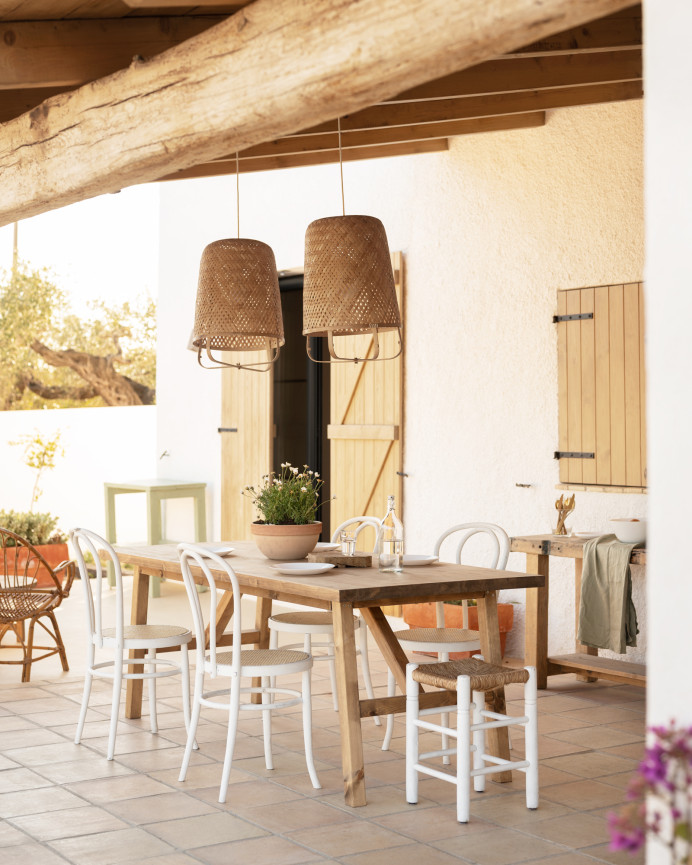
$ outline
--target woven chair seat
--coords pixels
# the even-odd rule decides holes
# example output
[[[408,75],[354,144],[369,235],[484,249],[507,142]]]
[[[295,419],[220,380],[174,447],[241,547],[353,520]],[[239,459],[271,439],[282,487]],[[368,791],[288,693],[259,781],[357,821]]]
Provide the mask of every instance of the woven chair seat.
[[[280,649],[267,649],[265,650],[251,650],[241,651],[241,666],[246,667],[291,664],[302,662],[310,659],[310,655],[304,652]],[[218,665],[233,666],[233,652],[229,652],[217,653],[216,658]]]
[[[513,683],[518,683],[522,684],[528,681],[529,675],[526,669],[517,669],[502,667],[472,658],[422,665],[415,670],[413,674],[414,680],[423,685],[455,691],[457,686],[457,677],[461,675],[470,676],[471,691],[487,691]]]
[[[191,632],[186,628],[182,626],[172,625],[126,625],[123,632],[124,639],[134,639],[132,640],[167,638],[183,636]],[[104,637],[115,638],[116,634],[116,628],[104,628],[102,632]]]
[[[10,623],[29,618],[41,610],[47,610],[59,603],[63,599],[53,591],[44,593],[24,591],[0,592],[0,623]]]
[[[281,624],[295,625],[318,626],[332,627],[333,623],[333,617],[331,612],[325,611],[303,611],[280,614],[271,616],[271,621]],[[354,616],[354,621],[358,620],[358,616]]]
[[[408,630],[398,631],[396,635],[400,642],[423,642],[428,643],[432,642],[445,643],[455,643],[476,642],[480,642],[480,632],[468,629],[444,628],[416,628]]]

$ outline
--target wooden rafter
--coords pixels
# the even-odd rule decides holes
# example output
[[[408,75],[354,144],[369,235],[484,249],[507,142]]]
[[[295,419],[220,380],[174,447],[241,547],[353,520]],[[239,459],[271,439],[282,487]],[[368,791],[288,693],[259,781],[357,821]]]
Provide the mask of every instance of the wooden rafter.
[[[344,114],[347,128],[394,127],[543,110],[542,90],[508,93],[505,87],[488,95],[369,107],[426,84],[433,73],[442,77],[529,45],[543,44],[553,34],[625,8],[623,0],[545,0],[539,8],[525,0],[458,0],[453,5],[444,0],[362,0],[357,4],[346,0],[258,0],[229,19],[147,61],[138,59],[127,69],[47,100],[30,112],[5,123],[0,132],[0,167],[3,177],[0,223],[84,198],[193,167],[308,128],[314,133],[329,131],[331,118]],[[566,104],[579,104],[575,91],[593,88],[637,88],[637,51],[604,52],[601,67],[611,66],[606,85],[595,83],[578,63],[570,72],[555,59],[548,74],[558,81],[580,85],[560,87]],[[439,116],[442,103],[464,102],[463,113]],[[525,80],[539,74],[536,65],[522,58]],[[391,111],[384,123],[367,121],[368,113]],[[479,87],[470,74],[460,79],[470,93]],[[29,84],[46,83],[49,76],[38,73]],[[471,104],[473,99],[486,100],[486,107]],[[582,27],[582,40],[588,41],[588,27]],[[488,66],[486,76],[499,75]],[[347,126],[360,113],[356,126]]]

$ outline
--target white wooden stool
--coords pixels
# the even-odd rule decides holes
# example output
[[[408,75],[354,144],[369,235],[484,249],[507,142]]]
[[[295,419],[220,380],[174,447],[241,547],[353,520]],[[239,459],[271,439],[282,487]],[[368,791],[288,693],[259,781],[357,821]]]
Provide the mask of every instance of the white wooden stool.
[[[418,774],[426,774],[457,785],[457,820],[463,823],[469,822],[470,798],[470,779],[474,778],[474,788],[478,793],[485,790],[485,775],[510,769],[523,771],[526,776],[526,806],[533,811],[538,807],[538,752],[536,671],[534,667],[515,669],[490,664],[478,659],[473,658],[424,665],[408,664],[406,682],[406,799],[411,805],[418,802]],[[525,760],[507,760],[485,753],[485,730],[513,725],[525,726]],[[484,692],[512,683],[524,683],[525,716],[515,717],[485,710]],[[420,684],[457,692],[457,705],[419,709]],[[457,747],[419,753],[419,730],[427,730],[457,739]],[[457,712],[457,730],[421,719],[429,715]],[[423,761],[457,754],[456,773],[436,768]]]

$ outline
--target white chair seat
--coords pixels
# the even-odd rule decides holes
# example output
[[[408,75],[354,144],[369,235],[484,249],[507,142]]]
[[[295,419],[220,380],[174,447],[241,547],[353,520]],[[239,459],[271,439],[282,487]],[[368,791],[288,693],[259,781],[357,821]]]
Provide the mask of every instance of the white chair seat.
[[[189,729],[190,713],[190,697],[188,655],[188,645],[192,639],[192,633],[188,628],[178,625],[124,625],[122,572],[117,555],[109,543],[97,534],[86,529],[76,528],[69,533],[74,546],[85,596],[89,642],[83,697],[74,743],[80,744],[87,713],[93,677],[113,679],[110,725],[106,759],[113,760],[123,680],[147,680],[152,734],[158,732],[156,709],[156,679],[180,674],[181,678],[185,726]],[[115,627],[102,627],[102,590],[108,579],[98,551],[104,551],[113,569],[115,585]],[[181,648],[181,659],[179,663],[171,657],[161,658],[156,655],[157,650],[173,647]],[[86,565],[85,552],[92,558],[96,572],[95,579],[91,579]],[[126,653],[134,649],[146,651],[146,658],[126,658]],[[113,650],[110,659],[97,662],[96,658],[104,649]],[[132,673],[124,671],[134,666]]]
[[[271,742],[271,716],[274,711],[301,705],[306,764],[313,787],[319,790],[321,786],[315,770],[312,748],[311,689],[310,677],[314,659],[307,651],[295,651],[285,647],[278,649],[242,649],[241,595],[238,580],[230,562],[201,546],[181,543],[178,547],[182,573],[193,618],[195,633],[200,636],[206,632],[198,588],[192,575],[191,565],[201,572],[209,589],[209,648],[205,650],[205,639],[199,639],[197,645],[197,660],[192,715],[178,781],[185,780],[195,742],[195,736],[202,706],[226,711],[228,721],[228,731],[218,801],[225,803],[227,795],[240,711],[262,712],[265,764],[268,770],[273,769]],[[220,595],[211,568],[224,572],[233,593],[234,609],[232,628],[232,650],[217,651],[216,616]],[[275,687],[273,680],[281,675],[301,673],[300,688]],[[231,683],[222,689],[205,690],[205,672],[213,679],[227,676]],[[250,694],[260,698],[261,702],[241,701],[241,696]],[[249,687],[241,686],[241,678],[254,680]],[[281,695],[286,698],[276,700]]]
[[[473,777],[476,792],[484,792],[486,775],[512,769],[524,772],[526,776],[526,807],[532,810],[538,808],[538,726],[536,668],[512,669],[490,664],[473,658],[469,659],[422,665],[407,664],[406,687],[406,798],[408,803],[416,804],[418,800],[418,775],[424,774],[455,784],[457,788],[457,821],[468,823],[470,807],[470,782]],[[513,726],[525,726],[525,760],[506,760],[485,753],[485,729]],[[486,710],[483,693],[511,683],[524,683],[524,716],[512,716]],[[457,692],[456,706],[435,707],[421,710],[419,704],[420,685]],[[443,749],[420,753],[419,730],[443,734]],[[441,715],[445,720],[452,711],[457,715],[457,729],[427,720],[430,715]],[[456,773],[434,764],[434,760],[441,757],[447,761],[455,754],[457,759]],[[457,747],[447,747],[447,738],[457,739]]]

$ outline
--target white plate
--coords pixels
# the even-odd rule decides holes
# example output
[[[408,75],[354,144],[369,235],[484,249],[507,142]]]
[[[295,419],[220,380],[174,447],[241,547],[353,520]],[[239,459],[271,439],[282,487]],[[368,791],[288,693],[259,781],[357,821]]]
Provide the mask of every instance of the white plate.
[[[573,536],[584,539],[589,539],[599,537],[604,533],[598,532],[575,532]]]
[[[294,563],[287,563],[271,566],[280,573],[285,575],[304,576],[314,576],[325,573],[334,568],[335,564],[325,563],[313,563],[298,562]]]
[[[340,548],[340,544],[336,543],[324,542],[318,542],[315,547],[313,551],[323,551],[323,552],[336,550]]]
[[[203,548],[220,556],[225,556],[230,554],[236,549],[227,543],[219,542],[207,542],[198,544]]]
[[[408,567],[423,566],[435,563],[438,561],[438,557],[426,555],[411,555],[405,554],[403,557],[403,566]]]

